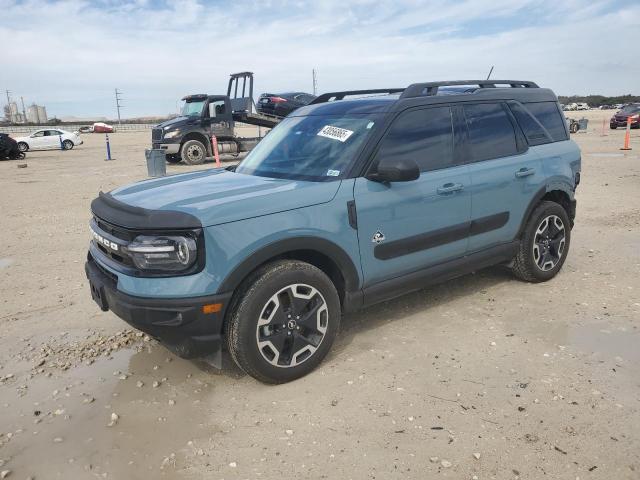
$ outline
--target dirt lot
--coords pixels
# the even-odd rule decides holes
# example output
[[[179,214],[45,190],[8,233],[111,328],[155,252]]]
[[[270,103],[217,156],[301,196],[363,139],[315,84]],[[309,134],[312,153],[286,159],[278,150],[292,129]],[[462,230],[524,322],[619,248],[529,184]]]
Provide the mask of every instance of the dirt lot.
[[[148,133],[111,135],[114,162],[105,162],[104,136],[85,135],[85,144],[71,151],[32,152],[28,156],[28,168],[17,168],[18,162],[0,162],[0,330],[0,471],[11,471],[8,478],[225,479],[324,478],[335,479],[444,478],[457,479],[640,479],[640,134],[632,131],[632,152],[621,152],[623,130],[602,132],[602,120],[612,112],[586,112],[591,121],[588,132],[574,135],[583,152],[582,182],[578,192],[578,216],[568,259],[560,276],[545,284],[532,285],[515,281],[507,271],[494,267],[343,318],[343,330],[329,356],[317,371],[296,383],[267,387],[242,374],[226,356],[222,371],[203,363],[181,360],[159,345],[131,331],[113,314],[100,312],[90,298],[83,268],[88,238],[89,203],[98,192],[146,177],[143,149],[148,143]],[[169,166],[169,173],[187,172],[193,167]]]

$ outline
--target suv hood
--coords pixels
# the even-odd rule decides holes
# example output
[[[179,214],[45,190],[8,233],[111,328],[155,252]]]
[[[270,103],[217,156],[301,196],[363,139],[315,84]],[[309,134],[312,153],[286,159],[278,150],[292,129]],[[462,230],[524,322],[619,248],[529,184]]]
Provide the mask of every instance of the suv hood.
[[[212,169],[142,181],[113,190],[109,193],[117,200],[132,206],[153,210],[168,210],[185,212],[198,218],[204,227],[281,212],[328,202],[334,197],[341,182],[314,182],[269,178],[235,173],[222,169]]]

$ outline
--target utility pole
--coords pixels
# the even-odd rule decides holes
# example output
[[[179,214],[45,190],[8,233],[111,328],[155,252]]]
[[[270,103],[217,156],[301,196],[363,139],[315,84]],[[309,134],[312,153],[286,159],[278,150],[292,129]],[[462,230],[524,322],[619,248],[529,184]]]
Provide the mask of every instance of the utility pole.
[[[317,95],[317,73],[315,69],[316,68],[312,69],[313,88],[313,95]]]
[[[118,118],[118,124],[121,125],[121,118],[120,109],[123,108],[120,102],[122,93],[116,87],[115,92],[116,103]]]

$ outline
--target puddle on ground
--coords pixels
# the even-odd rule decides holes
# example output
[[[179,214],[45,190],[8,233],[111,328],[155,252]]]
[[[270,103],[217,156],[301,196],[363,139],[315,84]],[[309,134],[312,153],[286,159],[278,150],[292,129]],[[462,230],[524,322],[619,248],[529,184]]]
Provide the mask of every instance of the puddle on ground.
[[[177,358],[161,346],[147,346],[142,351],[122,350],[91,365],[83,365],[73,369],[73,375],[55,373],[52,378],[39,375],[29,380],[20,376],[11,383],[0,386],[0,434],[0,457],[16,478],[88,478],[99,477],[136,479],[169,478],[176,473],[174,469],[160,469],[164,459],[174,453],[179,462],[180,449],[184,449],[190,439],[208,436],[206,421],[210,414],[213,383],[225,383],[225,377],[207,365]],[[110,427],[112,413],[120,418]],[[24,395],[20,396],[21,385],[26,385]]]
[[[618,157],[622,157],[625,155],[622,153],[589,153],[585,155],[587,156],[592,157],[609,158]]]
[[[0,269],[8,267],[12,262],[13,264],[13,259],[9,258],[0,258]]]
[[[602,360],[612,361],[616,362],[621,358],[625,364],[630,365],[640,363],[640,330],[632,328],[621,329],[619,328],[613,329],[605,323],[577,324],[568,324],[552,322],[544,322],[533,327],[533,332],[536,336],[556,345],[570,347],[579,352],[589,355],[593,355]]]

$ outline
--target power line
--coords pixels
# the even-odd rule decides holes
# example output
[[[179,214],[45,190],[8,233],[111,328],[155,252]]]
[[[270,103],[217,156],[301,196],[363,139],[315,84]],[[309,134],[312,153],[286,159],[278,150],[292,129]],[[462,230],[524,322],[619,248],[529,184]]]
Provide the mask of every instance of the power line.
[[[120,109],[124,107],[119,103],[121,102],[121,98],[122,92],[117,89],[116,87],[115,92],[116,103],[118,119],[118,124],[121,125],[121,116]]]

